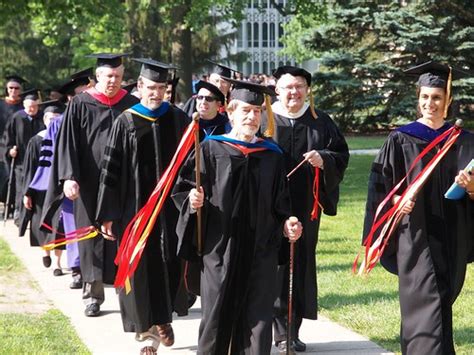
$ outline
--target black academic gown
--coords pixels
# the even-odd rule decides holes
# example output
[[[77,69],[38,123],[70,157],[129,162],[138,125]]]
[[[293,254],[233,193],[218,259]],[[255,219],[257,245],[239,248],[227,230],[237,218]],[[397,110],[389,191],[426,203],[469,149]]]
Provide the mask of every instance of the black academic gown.
[[[313,118],[309,107],[300,118],[292,120],[286,117],[274,113],[275,123],[275,132],[274,139],[284,151],[286,174],[295,168],[304,158],[302,154],[315,149],[321,156],[324,162],[324,168],[320,173],[319,203],[323,206],[325,215],[336,216],[339,194],[339,185],[342,181],[349,157],[348,147],[343,136],[331,118],[324,112],[317,110],[318,119]],[[303,318],[317,319],[317,284],[315,255],[318,238],[320,218],[311,222],[310,217],[314,199],[313,194],[314,168],[309,164],[305,164],[289,178],[292,212],[301,222],[303,226],[303,235],[295,244],[294,284],[293,295],[296,325],[297,330]],[[275,341],[286,340],[286,322],[288,291],[288,264],[279,268],[280,294],[275,304]],[[266,129],[263,124],[262,132]]]
[[[96,207],[99,184],[100,168],[104,155],[107,142],[113,122],[123,111],[139,101],[136,97],[126,94],[119,102],[112,106],[102,103],[86,92],[77,95],[70,101],[64,114],[64,118],[58,133],[53,162],[49,187],[46,196],[42,221],[50,224],[55,213],[62,203],[63,195],[63,181],[69,179],[77,181],[80,188],[80,197],[74,201],[74,213],[76,228],[90,226],[95,223]],[[83,280],[89,283],[100,281],[107,283],[113,283],[116,269],[114,263],[118,243],[98,237],[79,242],[80,261]]]
[[[210,120],[206,120],[201,118],[199,121],[200,131],[200,138],[201,142],[207,135],[221,135],[230,132],[231,126],[228,118],[226,114],[218,113],[214,118]]]
[[[169,164],[176,150],[189,119],[180,109],[170,106],[167,112],[155,121],[148,120],[132,113],[126,112],[119,116],[113,125],[107,145],[100,181],[97,208],[97,219],[100,223],[112,220],[117,227],[120,238],[129,222],[147,201],[161,175]],[[175,232],[178,212],[172,201],[167,201],[153,230],[149,237],[138,267],[130,281],[132,291],[127,295],[123,289],[119,291],[120,308],[125,332],[145,332],[153,325],[167,324],[172,321],[173,302],[180,278],[180,261],[176,254],[177,237]]]
[[[32,137],[42,130],[46,128],[42,119],[42,112],[39,112],[30,120],[24,110],[20,110],[15,113],[7,123],[5,130],[5,158],[8,165],[10,165],[12,159],[9,153],[10,149],[16,146],[17,148],[17,155],[15,159],[15,165],[14,169],[15,173],[15,190],[16,192],[15,203],[18,208],[22,202],[23,172],[23,163],[25,155],[25,151],[29,141]]]
[[[30,223],[30,246],[41,246],[51,241],[53,236],[50,233],[40,230],[42,209],[44,201],[45,192],[32,189],[29,186],[36,172],[39,162],[41,148],[41,144],[43,139],[42,135],[38,134],[31,138],[27,146],[24,160],[22,196],[27,195],[32,199],[33,209],[28,211],[21,202],[20,209],[20,217],[19,236],[24,236],[29,223]]]
[[[461,290],[464,281],[467,263],[472,260],[474,232],[474,202],[466,196],[460,200],[448,200],[443,197],[457,175],[474,156],[474,135],[466,133],[459,137],[457,141],[437,167],[417,196],[414,208],[411,213],[403,218],[395,234],[391,237],[390,242],[381,259],[382,265],[392,273],[397,273],[399,278],[399,294],[401,314],[401,348],[403,354],[431,355],[454,354],[452,334],[452,305]],[[397,131],[390,134],[373,163],[370,176],[364,230],[364,236],[368,235],[378,205],[399,181],[404,177],[415,158],[428,144],[428,140]],[[433,156],[434,152],[427,155],[408,178],[408,184]],[[400,190],[400,195],[406,187],[405,183]]]
[[[203,248],[202,257],[201,294],[202,318],[199,331],[198,354],[228,354],[229,346],[232,342],[231,354],[269,354],[271,347],[271,331],[272,305],[276,295],[276,272],[284,222],[290,215],[288,188],[284,170],[284,162],[281,154],[268,150],[245,155],[234,147],[214,140],[207,140],[202,143],[201,177],[205,195],[202,223]],[[195,213],[191,212],[187,197],[191,188],[195,186],[194,157],[193,152],[183,167],[173,192],[173,197],[180,211],[177,230],[180,240],[179,255],[188,260],[196,260]]]
[[[5,160],[5,150],[6,138],[2,138],[4,137],[5,128],[12,115],[23,108],[23,105],[21,100],[16,103],[9,103],[4,100],[0,100],[0,137],[2,137],[0,144],[0,200],[4,201],[6,197],[6,184],[8,180],[9,172],[9,167]]]

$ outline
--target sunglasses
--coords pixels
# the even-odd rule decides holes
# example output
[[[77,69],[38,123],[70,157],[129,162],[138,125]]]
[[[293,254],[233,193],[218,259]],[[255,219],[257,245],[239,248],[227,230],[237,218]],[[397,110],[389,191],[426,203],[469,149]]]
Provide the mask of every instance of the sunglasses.
[[[195,97],[197,98],[196,99],[200,101],[212,102],[217,100],[217,98],[213,96],[209,96],[199,95]]]

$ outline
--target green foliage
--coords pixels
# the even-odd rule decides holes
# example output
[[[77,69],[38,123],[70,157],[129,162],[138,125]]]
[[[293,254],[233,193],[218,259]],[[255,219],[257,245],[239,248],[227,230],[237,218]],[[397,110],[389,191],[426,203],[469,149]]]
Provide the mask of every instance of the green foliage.
[[[2,2],[0,13],[0,77],[15,72],[29,79],[30,86],[45,87],[65,78],[74,71],[94,64],[93,60],[84,57],[93,52],[129,52],[136,57],[150,57],[177,64],[190,75],[191,71],[196,70],[194,58],[198,64],[203,57],[209,57],[217,53],[220,45],[229,41],[231,36],[221,36],[217,29],[217,25],[220,21],[227,20],[234,24],[242,19],[242,11],[246,3],[242,0],[235,1],[223,0],[174,0],[104,0],[99,2],[90,0],[63,0],[27,1],[20,0],[12,2]],[[130,76],[136,77],[139,66],[130,66],[126,73]],[[218,11],[211,12],[214,5]],[[189,53],[180,51],[184,47]],[[182,31],[189,31],[187,37]]]
[[[359,149],[379,149],[387,138],[388,133],[386,134],[366,136],[358,136],[360,135],[352,136],[345,136],[345,138],[350,150]]]
[[[63,314],[56,310],[51,310],[46,313],[41,315],[25,314],[0,314],[0,337],[2,340],[0,354],[72,354],[90,354],[90,352],[82,343],[73,329],[69,321]]]
[[[403,4],[397,1],[365,2],[351,2],[339,1],[328,7],[327,16],[316,19],[296,16],[288,25],[292,33],[287,35],[287,52],[300,60],[316,58],[321,66],[320,71],[315,74],[317,105],[332,114],[342,128],[365,129],[385,127],[401,120],[415,117],[416,98],[413,78],[405,77],[401,71],[412,65],[432,59],[442,61],[469,70],[474,62],[474,20],[469,1],[434,2],[427,0]],[[474,101],[474,89],[471,81],[455,81],[454,98],[458,101],[454,108],[455,117],[467,118],[471,116],[470,107]]]
[[[4,276],[8,273],[12,273],[19,272],[25,270],[19,259],[14,256],[9,247],[7,243],[0,237],[0,276]]]

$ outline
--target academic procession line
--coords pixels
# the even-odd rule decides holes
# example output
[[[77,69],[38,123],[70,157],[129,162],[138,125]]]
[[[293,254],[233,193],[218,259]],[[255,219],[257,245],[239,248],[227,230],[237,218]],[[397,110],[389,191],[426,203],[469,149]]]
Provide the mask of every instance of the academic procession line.
[[[135,340],[134,334],[123,332],[119,309],[118,298],[113,287],[106,287],[106,300],[102,307],[103,316],[94,318],[84,317],[81,297],[79,296],[80,290],[70,290],[68,286],[71,281],[67,274],[62,277],[51,277],[51,270],[41,267],[36,248],[29,248],[28,238],[18,238],[17,233],[17,228],[10,219],[5,226],[0,228],[2,238],[6,240],[12,250],[20,259],[46,296],[53,302],[55,307],[69,318],[80,338],[93,354],[136,354],[143,345]],[[391,354],[374,343],[359,335],[319,315],[319,321],[304,320],[300,333],[302,340],[307,343],[307,350],[304,354],[335,355],[364,354],[370,355],[383,354]],[[186,317],[175,317],[172,324],[175,334],[175,343],[170,349],[161,346],[157,349],[159,354],[195,354],[197,347],[198,331],[200,319],[200,307],[198,301]],[[271,354],[278,354],[274,346]]]

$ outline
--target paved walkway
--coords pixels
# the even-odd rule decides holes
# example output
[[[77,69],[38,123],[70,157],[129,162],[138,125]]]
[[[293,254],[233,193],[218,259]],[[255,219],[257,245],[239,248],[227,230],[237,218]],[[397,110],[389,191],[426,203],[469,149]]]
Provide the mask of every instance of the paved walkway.
[[[106,299],[101,308],[103,315],[96,318],[88,318],[83,315],[84,307],[81,298],[81,290],[70,290],[68,286],[71,281],[70,273],[66,272],[64,276],[56,277],[52,275],[53,266],[47,270],[42,264],[42,253],[40,249],[29,247],[29,237],[19,238],[17,228],[9,220],[5,227],[0,227],[0,234],[8,243],[13,251],[21,260],[46,295],[62,313],[69,317],[79,336],[93,354],[139,354],[139,349],[148,344],[135,342],[133,334],[123,332],[117,297],[112,287],[105,288]],[[316,321],[304,320],[300,334],[301,339],[308,344],[306,354],[333,355],[365,354],[370,355],[389,353],[364,337],[334,323],[323,317]],[[187,317],[176,317],[173,323],[176,341],[171,348],[159,347],[158,354],[196,354],[198,330],[200,318],[199,304],[197,301]],[[275,347],[271,354],[277,354]],[[66,265],[65,259],[62,265]]]
[[[379,151],[379,149],[357,149],[355,150],[351,150],[349,151],[350,155],[376,155]]]

